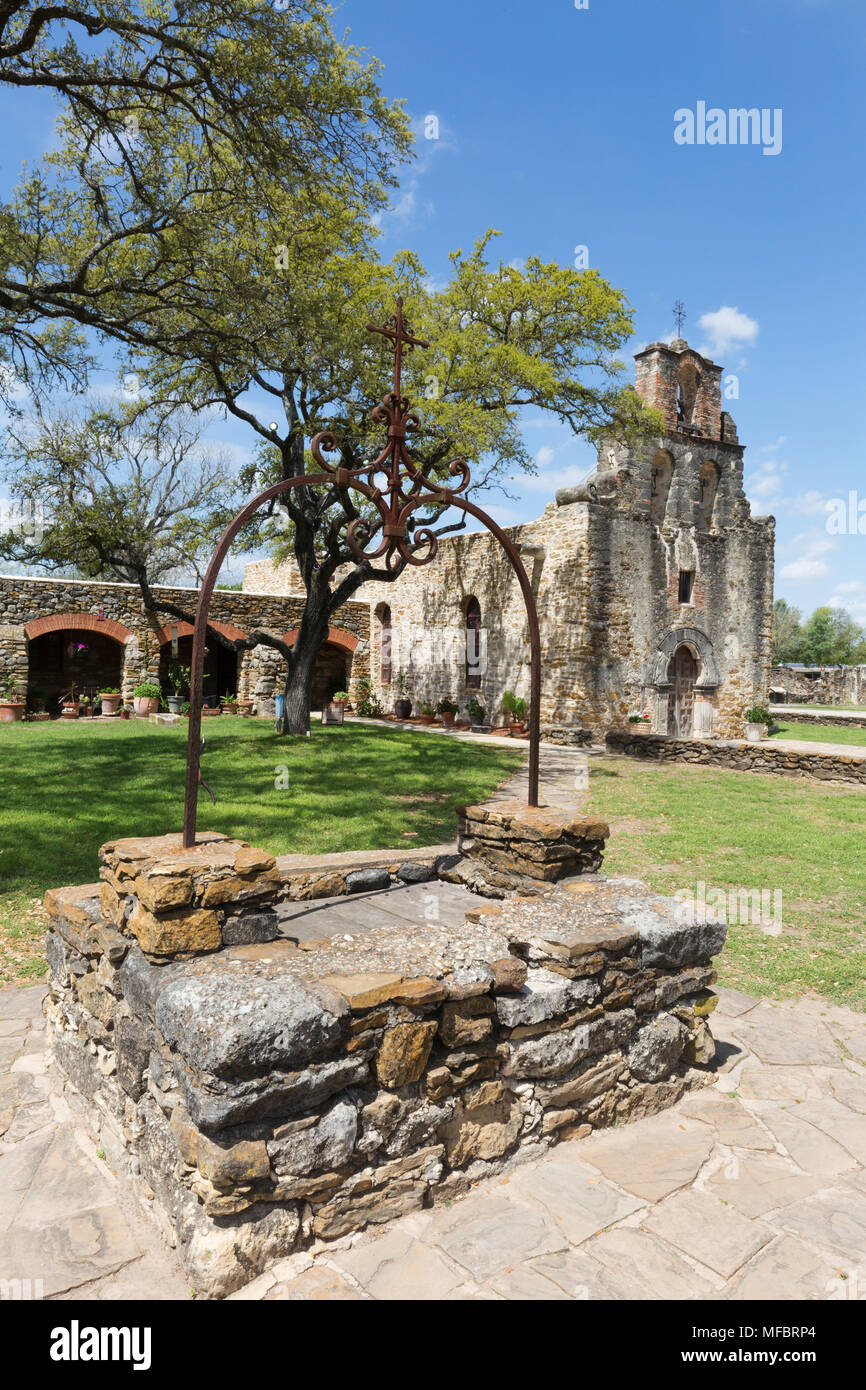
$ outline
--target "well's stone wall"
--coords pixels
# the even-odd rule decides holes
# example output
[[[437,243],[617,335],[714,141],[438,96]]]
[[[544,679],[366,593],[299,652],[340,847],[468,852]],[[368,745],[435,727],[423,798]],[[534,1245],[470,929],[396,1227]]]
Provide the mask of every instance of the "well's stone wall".
[[[714,1046],[707,1019],[715,1003],[711,958],[724,944],[725,926],[682,923],[673,901],[659,898],[634,881],[571,877],[541,898],[478,904],[460,926],[392,924],[316,943],[272,938],[280,869],[270,855],[211,834],[183,853],[178,837],[115,842],[102,848],[101,883],[48,893],[50,989],[46,1004],[56,1060],[68,1081],[67,1095],[113,1164],[129,1171],[200,1295],[221,1296],[244,1284],[272,1260],[320,1240],[332,1240],[462,1192],[474,1181],[544,1151],[555,1141],[653,1112],[706,1080]]]

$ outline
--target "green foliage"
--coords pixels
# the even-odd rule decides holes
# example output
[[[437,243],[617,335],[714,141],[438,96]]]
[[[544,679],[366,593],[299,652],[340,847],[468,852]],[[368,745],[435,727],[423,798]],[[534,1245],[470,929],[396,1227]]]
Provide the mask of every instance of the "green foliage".
[[[506,690],[503,695],[502,702],[504,711],[512,717],[513,722],[521,722],[525,717],[527,706],[527,702],[525,698],[516,696],[512,691]]]
[[[452,714],[456,715],[459,711],[459,705],[447,697],[443,697],[437,703],[436,708],[436,712],[440,714]]]
[[[784,599],[777,599],[774,606],[773,664],[838,665],[854,665],[866,663],[866,629],[860,626],[846,610],[824,606],[817,608],[804,625],[800,609],[789,606]]]
[[[210,314],[232,272],[231,242],[227,238],[222,261],[215,254],[221,228],[271,229],[290,242],[300,221],[325,224],[335,208],[379,210],[410,145],[408,121],[400,104],[386,102],[378,86],[379,65],[335,36],[324,0],[281,0],[280,5],[235,0],[83,0],[71,7],[38,6],[26,0],[5,10],[0,83],[52,90],[59,98],[58,134],[52,149],[0,209],[0,343],[16,371],[39,385],[59,370],[81,385],[89,357],[83,328],[127,345],[157,347],[166,343],[165,309],[212,338],[216,325]],[[247,291],[257,298],[256,276]]]
[[[357,690],[358,696],[356,709],[359,715],[365,717],[380,717],[383,712],[381,704],[372,687],[372,683],[369,677],[363,676],[357,681]]]
[[[475,723],[483,723],[486,717],[487,712],[474,695],[469,701],[467,705],[467,711],[471,719]]]
[[[190,666],[184,665],[178,661],[170,661],[166,673],[166,681],[171,692],[176,695],[189,695],[191,672]]]
[[[160,698],[162,692],[159,684],[152,682],[142,682],[133,689],[133,698]]]
[[[763,723],[769,727],[774,723],[774,715],[764,707],[754,706],[745,711],[744,717],[747,722],[755,724]]]

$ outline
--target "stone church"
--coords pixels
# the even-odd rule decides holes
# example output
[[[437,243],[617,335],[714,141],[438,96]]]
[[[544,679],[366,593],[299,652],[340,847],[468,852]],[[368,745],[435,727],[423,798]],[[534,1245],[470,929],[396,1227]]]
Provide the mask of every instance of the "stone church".
[[[560,491],[536,521],[508,529],[526,564],[538,605],[543,651],[541,723],[550,736],[563,729],[587,728],[598,734],[645,713],[656,732],[699,737],[744,735],[744,710],[768,699],[772,638],[774,518],[753,516],[743,488],[743,452],[732,417],[722,409],[722,368],[678,340],[652,343],[636,356],[636,390],[665,419],[664,437],[633,448],[612,438],[600,444],[596,469],[581,485]],[[473,696],[498,722],[505,689],[529,696],[529,646],[524,604],[508,560],[491,534],[483,532],[443,538],[433,564],[409,569],[394,583],[365,585],[355,598],[370,606],[369,668],[384,708],[394,705],[397,675],[403,673],[416,706],[449,695],[463,708]],[[244,588],[260,593],[298,595],[300,583],[294,565],[273,566],[267,562],[248,566]]]

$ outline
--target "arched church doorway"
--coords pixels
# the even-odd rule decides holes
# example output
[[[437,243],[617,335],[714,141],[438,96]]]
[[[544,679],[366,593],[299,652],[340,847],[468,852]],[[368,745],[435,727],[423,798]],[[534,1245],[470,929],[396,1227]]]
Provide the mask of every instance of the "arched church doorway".
[[[670,688],[668,696],[668,735],[685,738],[692,735],[694,728],[694,714],[695,686],[699,673],[699,664],[694,654],[688,646],[680,645],[671,657],[668,669],[668,681]]]

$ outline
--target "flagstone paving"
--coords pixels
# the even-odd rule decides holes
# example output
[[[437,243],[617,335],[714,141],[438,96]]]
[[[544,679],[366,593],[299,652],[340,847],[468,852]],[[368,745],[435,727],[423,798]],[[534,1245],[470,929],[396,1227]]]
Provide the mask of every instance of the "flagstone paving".
[[[322,1248],[284,1259],[232,1298],[271,1301],[341,1300],[848,1299],[866,1300],[866,1074],[863,1017],[810,997],[783,1005],[722,989],[713,1027],[725,1060],[712,1085],[654,1117],[558,1145],[547,1155],[477,1184],[467,1196]],[[40,988],[0,992],[0,1280],[41,1279],[47,1299],[188,1299],[191,1293],[175,1255],[136,1206],[126,1182],[100,1157],[61,1097],[46,1053]]]

